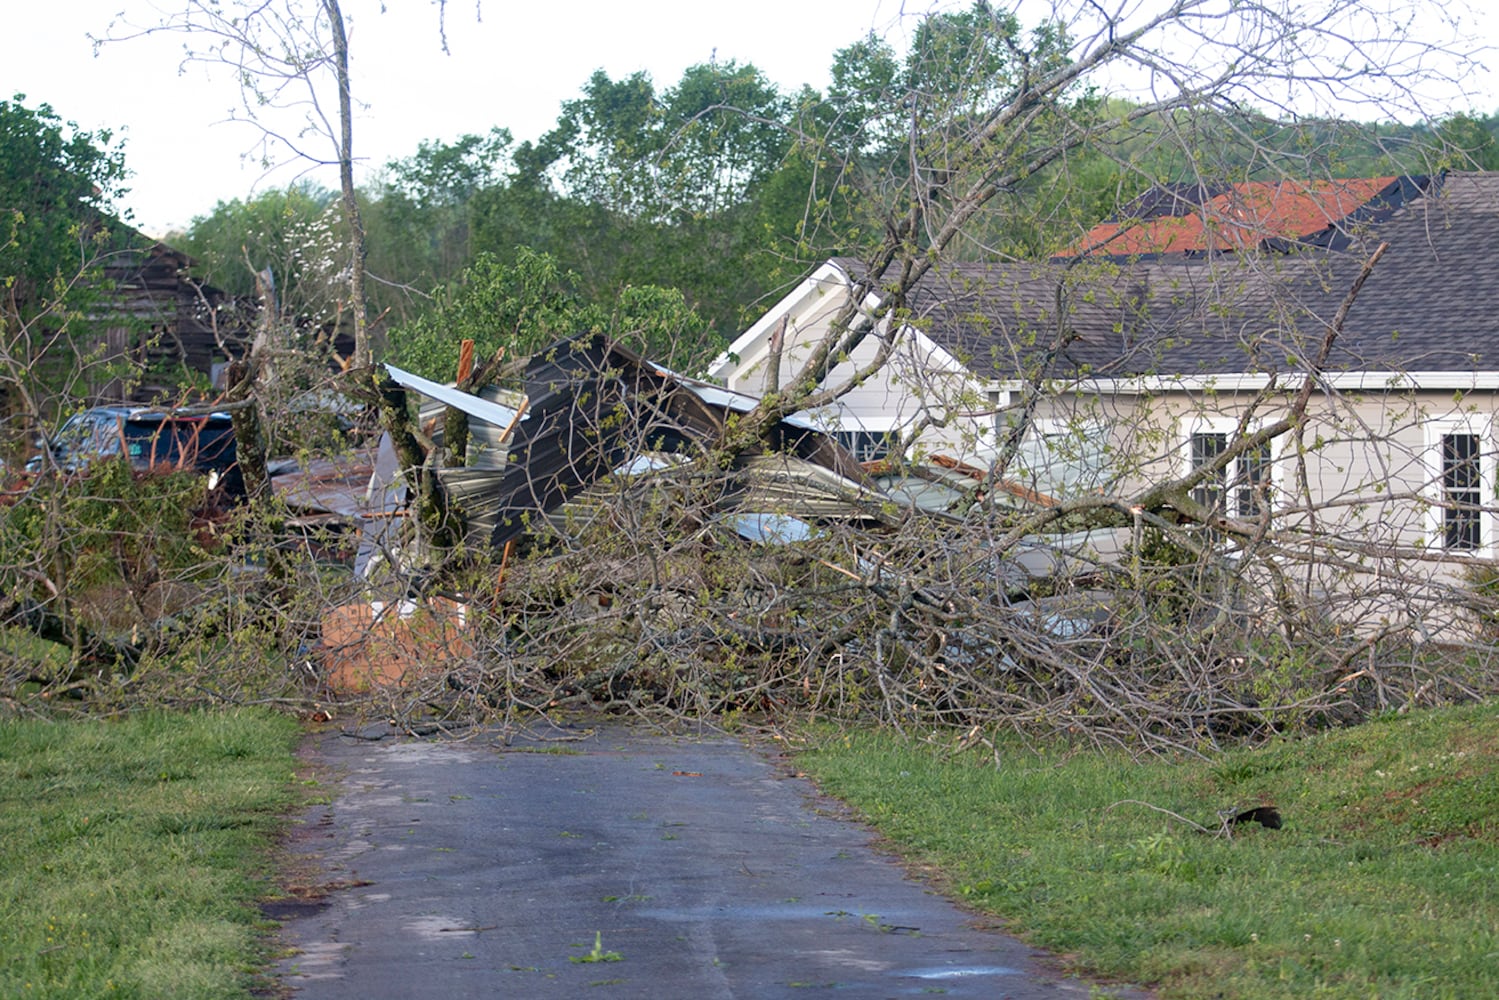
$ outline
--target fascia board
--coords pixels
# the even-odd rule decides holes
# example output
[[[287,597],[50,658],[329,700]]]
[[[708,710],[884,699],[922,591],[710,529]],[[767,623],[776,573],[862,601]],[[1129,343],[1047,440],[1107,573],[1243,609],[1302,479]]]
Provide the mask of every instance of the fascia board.
[[[910,421],[902,422],[893,417],[860,416],[835,403],[815,411],[799,411],[792,415],[800,426],[806,426],[824,433],[831,433],[835,431],[862,431],[885,433],[903,429]]]
[[[771,334],[783,316],[790,315],[805,307],[807,303],[828,293],[830,283],[842,286],[845,291],[852,280],[846,271],[835,262],[830,260],[821,265],[791,292],[781,299],[712,362],[708,370],[711,377],[725,378],[738,368],[744,359],[753,355],[759,345],[768,341]],[[877,298],[869,297],[877,306]]]
[[[1499,390],[1499,371],[1445,372],[1347,371],[1321,373],[1319,383],[1340,391],[1378,392],[1428,390],[1439,391],[1464,391]],[[1104,395],[1139,395],[1175,392],[1225,392],[1262,390],[1270,384],[1270,376],[1264,373],[1241,372],[1205,375],[1155,376],[1115,379],[1082,379],[1072,383],[1073,391]],[[988,387],[990,391],[1019,391],[1027,385],[1023,379],[992,380]],[[1288,391],[1299,388],[1305,373],[1293,372],[1279,378],[1280,386]]]
[[[719,407],[738,413],[749,413],[760,403],[760,397],[740,391],[727,389],[698,380],[678,377],[679,384],[710,406]],[[810,415],[803,412],[791,414],[782,419],[785,423],[811,430],[822,430],[821,426],[814,421]]]

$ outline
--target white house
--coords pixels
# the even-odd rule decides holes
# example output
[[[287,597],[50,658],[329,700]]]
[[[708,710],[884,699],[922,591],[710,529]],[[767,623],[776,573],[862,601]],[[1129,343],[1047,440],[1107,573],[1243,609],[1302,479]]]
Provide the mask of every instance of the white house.
[[[1451,579],[1454,567],[1499,555],[1499,475],[1494,422],[1499,406],[1499,173],[1457,173],[1292,186],[1238,185],[1217,191],[1155,192],[1081,241],[1074,256],[1040,262],[951,264],[935,268],[911,293],[898,323],[894,358],[884,371],[843,398],[841,412],[817,414],[855,446],[887,432],[918,431],[915,449],[986,461],[1000,450],[1018,413],[1028,412],[1027,436],[1006,474],[1054,496],[1099,491],[1125,496],[1210,462],[1235,440],[1286,415],[1310,368],[1317,367],[1307,422],[1299,431],[1242,454],[1197,487],[1192,497],[1232,519],[1265,519],[1267,540],[1323,545],[1319,574],[1339,565],[1351,573],[1431,567]],[[736,340],[713,368],[713,375],[742,392],[764,391],[773,337],[782,337],[783,384],[847,298],[856,263],[831,259]],[[1340,321],[1339,312],[1379,244],[1388,244]],[[873,355],[873,342],[834,370],[829,385]],[[1324,364],[1313,364],[1330,330],[1341,322]]]

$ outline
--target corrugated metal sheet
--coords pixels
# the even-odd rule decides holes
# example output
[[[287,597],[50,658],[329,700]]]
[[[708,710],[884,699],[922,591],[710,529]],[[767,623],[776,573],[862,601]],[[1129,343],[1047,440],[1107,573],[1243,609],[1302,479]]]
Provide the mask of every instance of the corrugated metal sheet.
[[[556,343],[534,356],[523,375],[530,418],[517,426],[502,480],[496,487],[503,498],[490,544],[499,546],[524,532],[528,516],[554,511],[643,452],[666,451],[701,457],[721,441],[728,414],[751,409],[753,400],[673,373],[596,334]],[[767,452],[794,456],[867,489],[870,483],[857,463],[832,440],[797,421],[787,420],[770,429],[766,442]]]
[[[384,366],[394,382],[448,407],[455,408],[478,420],[503,428],[511,425],[520,415],[518,410],[456,388],[450,385],[443,385],[388,364]]]
[[[654,364],[597,334],[562,341],[534,355],[524,371],[524,399],[490,388],[480,397],[387,365],[393,380],[430,401],[420,409],[423,425],[440,434],[440,412],[449,405],[469,415],[470,443],[467,466],[438,470],[439,482],[464,514],[471,544],[488,532],[488,544],[497,547],[523,533],[534,518],[549,515],[576,522],[599,508],[606,493],[620,489],[617,473],[629,477],[647,457],[651,466],[702,459],[720,442],[728,414],[750,412],[757,400],[682,376]],[[887,499],[879,494],[856,461],[808,420],[792,417],[770,429],[766,454],[747,457],[733,473],[725,496],[743,509],[824,517],[877,517]]]

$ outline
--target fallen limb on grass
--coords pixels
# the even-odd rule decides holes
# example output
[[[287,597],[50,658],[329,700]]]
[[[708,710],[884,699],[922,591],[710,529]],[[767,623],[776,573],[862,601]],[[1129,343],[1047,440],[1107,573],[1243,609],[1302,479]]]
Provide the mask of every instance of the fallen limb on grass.
[[[1236,808],[1220,811],[1221,824],[1218,830],[1212,830],[1174,812],[1144,801],[1127,799],[1114,802],[1103,811],[1108,812],[1121,805],[1137,805],[1168,816],[1190,827],[1195,831],[1205,835],[1232,840],[1232,827],[1243,822],[1257,822],[1269,829],[1281,829],[1282,821],[1278,810],[1272,806],[1262,806],[1241,811]]]

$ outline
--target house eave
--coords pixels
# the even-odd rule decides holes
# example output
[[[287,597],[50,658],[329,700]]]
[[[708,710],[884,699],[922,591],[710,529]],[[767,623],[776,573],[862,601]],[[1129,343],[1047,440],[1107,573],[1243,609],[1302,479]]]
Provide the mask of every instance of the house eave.
[[[1299,372],[1281,376],[1252,372],[1197,375],[1156,375],[1111,379],[1078,379],[1071,384],[1072,392],[1102,395],[1156,395],[1179,392],[1231,392],[1263,390],[1270,385],[1273,376],[1282,389],[1290,390],[1300,386],[1304,373]],[[1406,372],[1400,371],[1351,371],[1323,373],[1319,378],[1320,384],[1338,391],[1366,392],[1415,391],[1499,391],[1499,370],[1467,371]],[[995,379],[987,385],[990,392],[1022,392],[1029,383],[1019,379]]]
[[[768,338],[782,317],[792,314],[803,308],[808,301],[826,294],[832,286],[841,286],[846,289],[851,285],[851,278],[841,266],[830,260],[819,266],[712,361],[708,369],[709,377],[719,379],[729,376],[738,368],[741,359],[753,353],[757,344]]]

